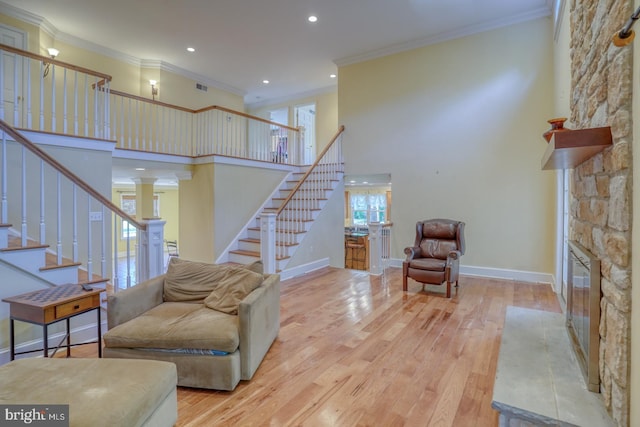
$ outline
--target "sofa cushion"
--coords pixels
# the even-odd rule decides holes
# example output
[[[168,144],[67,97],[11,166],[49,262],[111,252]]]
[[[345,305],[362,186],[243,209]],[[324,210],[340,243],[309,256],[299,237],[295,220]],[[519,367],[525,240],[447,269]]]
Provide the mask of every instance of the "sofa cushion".
[[[240,266],[226,265],[220,265],[191,261],[173,257],[170,261],[164,281],[163,298],[164,302],[185,302],[202,303],[220,283],[225,287],[232,281],[243,280],[253,274],[254,280],[262,279],[262,275],[251,271]],[[238,273],[241,276],[235,277]]]
[[[178,302],[166,302],[157,306],[137,317],[115,327],[103,335],[106,347],[177,349],[181,348],[198,349],[209,349],[232,353],[239,347],[238,317],[210,309],[201,304]]]
[[[262,284],[263,280],[263,275],[244,268],[238,268],[234,270],[230,270],[228,275],[219,280],[212,292],[205,298],[204,303],[208,308],[230,314],[237,314],[239,304],[245,297]]]

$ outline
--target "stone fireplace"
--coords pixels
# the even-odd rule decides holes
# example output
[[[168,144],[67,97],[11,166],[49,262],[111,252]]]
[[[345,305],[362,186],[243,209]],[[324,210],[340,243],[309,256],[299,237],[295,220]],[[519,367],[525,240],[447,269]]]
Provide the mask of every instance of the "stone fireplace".
[[[614,145],[576,167],[572,172],[571,185],[570,230],[569,239],[576,241],[599,259],[601,264],[601,288],[599,330],[599,364],[600,390],[607,409],[619,426],[629,426],[629,403],[631,291],[631,140],[632,120],[631,109],[632,49],[612,46],[611,36],[633,12],[632,0],[612,0],[596,2],[588,0],[570,0],[571,74],[570,119],[566,126],[576,130],[610,125]]]
[[[599,337],[601,280],[600,279],[600,261],[577,242],[569,241],[569,250],[568,281],[566,323],[576,357],[580,365],[588,389],[593,392],[600,392],[599,365]]]

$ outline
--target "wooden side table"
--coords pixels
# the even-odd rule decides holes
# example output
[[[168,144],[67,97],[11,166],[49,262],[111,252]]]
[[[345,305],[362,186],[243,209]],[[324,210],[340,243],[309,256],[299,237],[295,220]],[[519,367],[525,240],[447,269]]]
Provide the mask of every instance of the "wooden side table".
[[[43,326],[43,356],[48,358],[48,326],[59,321],[66,320],[66,335],[57,347],[56,351],[66,339],[67,357],[69,357],[71,346],[82,344],[71,344],[70,329],[70,318],[93,310],[97,311],[97,321],[98,335],[97,340],[99,357],[102,357],[101,332],[100,294],[104,289],[93,289],[87,292],[79,284],[66,284],[2,299],[2,301],[10,304],[10,359],[14,360],[16,355],[40,351],[39,349],[21,352],[15,352],[14,324],[16,320]]]

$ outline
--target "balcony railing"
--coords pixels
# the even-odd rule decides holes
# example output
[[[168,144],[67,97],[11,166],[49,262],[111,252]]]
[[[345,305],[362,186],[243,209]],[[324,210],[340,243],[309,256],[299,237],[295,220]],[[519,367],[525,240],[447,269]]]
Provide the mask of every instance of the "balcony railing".
[[[219,155],[296,165],[302,163],[303,136],[299,129],[219,106],[212,106],[196,110],[162,102],[110,89],[112,76],[15,48],[0,44],[0,86],[6,89],[0,92],[0,118],[16,128],[86,137],[115,140],[117,148],[131,150],[193,157],[198,156]]]

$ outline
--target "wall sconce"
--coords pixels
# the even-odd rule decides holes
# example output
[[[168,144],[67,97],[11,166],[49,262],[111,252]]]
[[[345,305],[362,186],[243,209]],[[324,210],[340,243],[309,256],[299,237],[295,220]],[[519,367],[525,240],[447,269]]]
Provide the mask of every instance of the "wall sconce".
[[[59,50],[54,48],[48,48],[47,50],[49,55],[51,59],[55,59],[58,55],[59,54]],[[47,76],[49,72],[50,64],[49,62],[44,62],[43,60],[44,66],[43,79]]]
[[[157,81],[155,80],[149,80],[149,82],[151,86],[152,99],[155,100],[155,97],[158,93],[158,88],[156,87]]]

